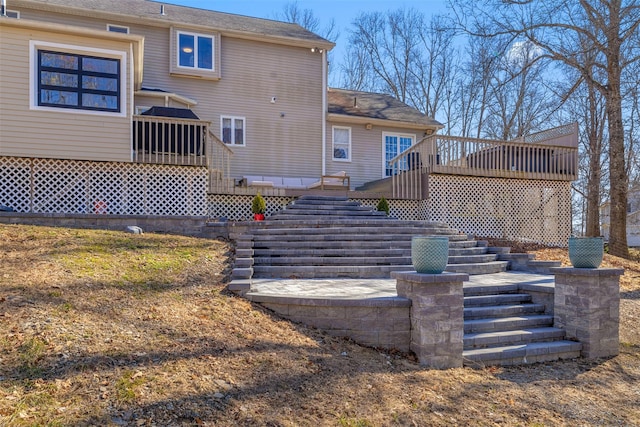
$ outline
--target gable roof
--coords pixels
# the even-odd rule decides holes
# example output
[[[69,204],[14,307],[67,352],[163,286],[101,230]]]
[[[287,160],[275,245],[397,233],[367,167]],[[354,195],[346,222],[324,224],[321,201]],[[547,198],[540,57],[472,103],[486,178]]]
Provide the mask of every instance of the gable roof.
[[[412,127],[441,129],[443,125],[434,119],[427,116],[416,109],[398,100],[391,95],[342,89],[328,88],[328,110],[330,115],[348,116],[346,118],[358,121],[363,121],[360,119],[379,120],[383,120],[401,122]]]
[[[190,7],[175,5],[168,2],[160,2],[148,0],[15,0],[16,7],[23,5],[42,10],[60,11],[81,16],[93,16],[97,15],[120,17],[124,21],[152,23],[156,25],[185,25],[202,27],[229,35],[243,36],[252,36],[256,38],[266,37],[303,45],[331,49],[335,44],[311,32],[296,24],[232,14]],[[162,5],[164,10],[164,15],[160,15]]]

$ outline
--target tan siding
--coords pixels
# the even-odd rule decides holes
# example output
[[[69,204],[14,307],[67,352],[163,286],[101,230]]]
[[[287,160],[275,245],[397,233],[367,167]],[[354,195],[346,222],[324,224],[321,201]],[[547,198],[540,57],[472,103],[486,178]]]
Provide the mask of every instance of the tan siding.
[[[26,9],[22,11],[24,18],[63,23],[105,30],[107,23],[129,26],[131,34],[144,35],[144,86],[158,88],[197,100],[198,104],[192,108],[201,119],[211,121],[213,132],[220,137],[220,115],[246,117],[246,147],[231,147],[234,152],[231,169],[232,176],[239,177],[245,174],[317,177],[321,174],[322,132],[322,56],[305,48],[291,47],[221,36],[220,55],[221,79],[216,81],[169,75],[170,29],[113,20],[102,20],[89,17],[61,16],[50,12],[44,13]],[[147,104],[150,98],[136,98],[135,105],[164,105],[163,99],[155,99],[154,104]],[[269,103],[273,96],[278,97],[275,104]]]
[[[404,134],[415,135],[414,144],[420,138],[419,131],[408,129],[402,129],[373,125],[371,130],[367,130],[364,124],[358,124],[334,121],[328,122],[326,140],[327,144],[326,157],[327,173],[331,173],[344,170],[350,175],[352,189],[367,182],[383,178],[383,133]],[[333,161],[332,156],[332,147],[333,139],[332,130],[333,126],[351,127],[351,137],[352,151],[351,162]]]
[[[2,119],[0,123],[0,155],[97,160],[130,160],[130,118],[78,113],[72,110],[58,111],[29,110],[29,40],[101,48],[128,52],[127,66],[131,67],[131,59],[128,54],[130,47],[130,43],[110,42],[21,29],[2,25],[0,29],[0,57],[5,59],[0,62],[0,104]]]

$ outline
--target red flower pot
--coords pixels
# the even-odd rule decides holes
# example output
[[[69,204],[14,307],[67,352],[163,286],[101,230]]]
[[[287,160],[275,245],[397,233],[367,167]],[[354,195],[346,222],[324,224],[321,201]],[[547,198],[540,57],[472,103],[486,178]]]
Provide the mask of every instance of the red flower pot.
[[[265,215],[263,214],[258,213],[254,214],[254,220],[257,221],[264,221],[265,217]]]

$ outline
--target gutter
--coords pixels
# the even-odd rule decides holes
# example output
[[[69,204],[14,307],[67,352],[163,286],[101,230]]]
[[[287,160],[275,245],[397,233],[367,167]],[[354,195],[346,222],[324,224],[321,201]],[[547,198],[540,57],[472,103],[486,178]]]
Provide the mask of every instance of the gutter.
[[[321,168],[322,176],[326,175],[326,132],[327,126],[328,104],[327,99],[328,99],[327,76],[327,50],[324,50],[322,54],[322,127],[322,166]]]

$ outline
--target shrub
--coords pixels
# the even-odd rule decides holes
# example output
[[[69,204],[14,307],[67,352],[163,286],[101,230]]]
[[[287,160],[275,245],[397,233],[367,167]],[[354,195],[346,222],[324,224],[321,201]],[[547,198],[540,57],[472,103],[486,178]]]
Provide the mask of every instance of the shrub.
[[[383,196],[378,203],[377,206],[377,211],[384,212],[385,212],[388,217],[389,213],[389,206],[387,201]]]
[[[254,196],[254,197],[252,201],[252,212],[255,214],[264,214],[266,211],[266,203],[264,199],[259,192]]]

